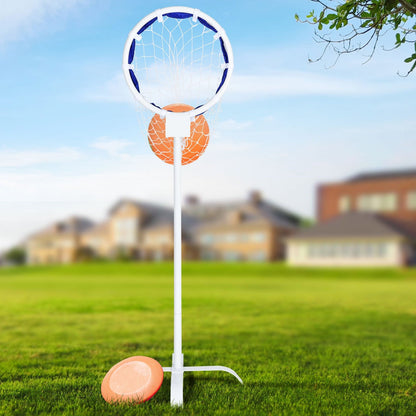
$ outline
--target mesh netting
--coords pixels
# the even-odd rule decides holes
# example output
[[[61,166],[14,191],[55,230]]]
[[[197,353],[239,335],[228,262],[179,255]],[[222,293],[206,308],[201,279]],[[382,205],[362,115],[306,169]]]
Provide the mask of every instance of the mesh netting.
[[[223,41],[215,29],[202,19],[194,17],[181,18],[169,17],[180,14],[171,13],[151,20],[149,26],[145,25],[140,29],[131,43],[129,55],[130,76],[136,88],[148,103],[152,103],[161,108],[174,103],[185,103],[196,108],[210,101],[215,95],[226,75],[224,68],[228,62],[228,57],[225,51]]]

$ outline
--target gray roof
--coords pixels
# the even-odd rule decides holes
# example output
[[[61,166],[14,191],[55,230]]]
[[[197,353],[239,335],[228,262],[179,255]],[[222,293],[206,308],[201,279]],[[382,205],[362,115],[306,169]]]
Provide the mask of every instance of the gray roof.
[[[399,223],[376,214],[360,212],[352,212],[343,214],[309,228],[301,229],[288,239],[308,239],[331,238],[365,238],[402,237],[412,239],[416,239],[416,232],[410,226],[408,227],[403,223]]]
[[[197,219],[196,226],[217,226],[229,224],[228,214],[233,211],[237,211],[241,212],[241,223],[245,223],[263,221],[270,223],[278,227],[287,228],[297,228],[300,224],[302,219],[298,216],[286,210],[267,201],[263,200],[256,202],[250,201],[244,201],[225,203],[203,203],[193,204],[184,208],[184,212],[188,215]]]
[[[297,215],[286,210],[279,206],[270,203],[266,201],[261,201],[258,206],[260,214],[269,220],[273,222],[278,226],[282,226],[288,228],[299,227],[303,219]]]
[[[111,208],[109,212],[110,216],[115,211],[122,205],[126,203],[130,203],[136,206],[142,210],[147,214],[146,218],[143,224],[143,229],[146,229],[160,227],[166,225],[173,225],[173,209],[163,206],[126,198],[120,200],[115,204]],[[183,212],[182,217],[182,225],[184,230],[185,230],[195,225],[196,219],[190,216]]]
[[[89,235],[106,233],[109,232],[110,222],[107,220],[106,220],[99,223],[95,224],[91,227],[86,230],[85,233],[89,234]]]
[[[292,229],[298,227],[301,221],[300,217],[282,208],[264,200],[255,203],[249,200],[226,203],[200,203],[184,206],[182,214],[182,225],[185,233],[195,227],[201,226],[222,225],[229,222],[227,219],[228,212],[236,210],[242,212],[242,222],[245,223],[259,221],[266,221],[279,227]],[[173,224],[173,209],[159,205],[126,198],[120,200],[110,208],[110,215],[116,211],[123,204],[130,203],[141,209],[148,214],[143,224],[144,229],[154,228]]]
[[[355,175],[347,180],[346,182],[357,182],[371,180],[376,180],[393,179],[407,177],[416,177],[416,168],[409,168],[411,169],[406,169],[386,171],[365,172]]]
[[[49,226],[32,234],[28,238],[36,237],[43,235],[50,235],[75,234],[82,233],[87,230],[94,226],[94,222],[89,219],[82,217],[72,216],[72,217],[56,222]]]

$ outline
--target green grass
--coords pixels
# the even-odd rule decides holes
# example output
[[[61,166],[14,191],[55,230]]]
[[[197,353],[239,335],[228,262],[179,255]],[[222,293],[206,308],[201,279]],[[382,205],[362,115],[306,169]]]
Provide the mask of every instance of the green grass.
[[[227,373],[189,373],[185,374],[184,409],[172,409],[169,403],[170,375],[166,374],[162,388],[152,400],[137,406],[116,406],[107,404],[100,396],[101,380],[114,363],[133,355],[146,355],[155,358],[164,366],[170,366],[173,336],[172,264],[131,264],[126,263],[77,265],[65,267],[40,267],[0,270],[0,415],[173,415],[416,415],[416,270],[326,270],[292,269],[276,264],[185,264],[183,283],[183,342],[186,365],[224,365],[235,369],[245,382],[243,387]]]

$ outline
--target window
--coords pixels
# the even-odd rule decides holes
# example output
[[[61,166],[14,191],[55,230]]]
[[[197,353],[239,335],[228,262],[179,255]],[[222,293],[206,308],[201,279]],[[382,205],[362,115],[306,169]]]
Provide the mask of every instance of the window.
[[[89,245],[93,247],[93,248],[97,248],[101,246],[103,244],[103,240],[101,238],[95,237],[96,238],[92,238],[89,242]]]
[[[158,261],[162,261],[163,259],[163,252],[161,250],[157,250],[153,252],[153,260]]]
[[[160,244],[169,244],[171,241],[170,236],[167,234],[162,234],[157,237],[157,243]]]
[[[397,194],[393,193],[385,193],[381,194],[364,194],[359,196],[358,201],[358,210],[362,211],[377,212],[383,211],[388,212],[395,211],[398,205],[398,201]]]
[[[382,200],[382,210],[385,211],[393,211],[397,210],[398,203],[397,199],[397,195],[394,193],[388,193],[386,194],[385,194]]]
[[[374,255],[375,250],[374,249],[374,244],[370,244],[370,243],[365,245],[365,257],[373,257]]]
[[[344,212],[348,212],[351,208],[351,204],[350,197],[346,195],[339,197],[339,212],[343,213]]]
[[[307,245],[307,256],[310,258],[328,258],[343,259],[384,257],[387,252],[387,243],[373,243],[369,242],[357,243],[352,242],[350,243],[345,243],[335,242],[333,243],[312,243]]]
[[[133,245],[137,243],[137,238],[138,222],[137,218],[122,218],[124,219],[119,219],[115,221],[115,225],[114,229],[115,235],[115,241],[116,245]]]
[[[412,191],[407,194],[407,208],[410,210],[416,210],[416,191]]]
[[[245,233],[240,235],[240,240],[241,242],[245,242],[249,241],[249,234]]]
[[[315,244],[309,244],[308,247],[308,257],[312,258],[317,256],[317,245]]]
[[[209,234],[202,234],[200,238],[201,243],[204,244],[212,244],[214,241],[213,235]]]
[[[251,240],[254,242],[264,242],[266,239],[266,237],[264,233],[254,233],[253,235],[252,233]]]
[[[202,250],[201,256],[203,260],[208,260],[206,261],[215,260],[216,258],[215,252],[214,252],[210,250]]]
[[[375,246],[376,251],[376,256],[379,257],[385,257],[387,250],[387,245],[384,243],[380,243]]]
[[[360,211],[368,211],[372,210],[370,208],[371,203],[370,202],[370,196],[368,195],[363,195],[359,196],[357,204],[359,212]]]
[[[234,233],[229,233],[225,235],[225,241],[228,243],[232,243],[237,241],[237,235]]]
[[[240,254],[238,252],[228,251],[224,253],[224,260],[229,261],[236,261],[240,260]]]
[[[266,261],[266,253],[263,251],[259,251],[252,253],[250,256],[250,260],[253,261],[258,262],[262,262]]]

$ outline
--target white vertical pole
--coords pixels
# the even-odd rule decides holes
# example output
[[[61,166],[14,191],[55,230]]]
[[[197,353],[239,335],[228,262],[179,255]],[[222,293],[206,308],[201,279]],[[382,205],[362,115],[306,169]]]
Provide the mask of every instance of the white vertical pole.
[[[174,138],[174,347],[175,361],[180,362],[179,357],[182,353],[182,302],[182,269],[182,242],[181,209],[181,170],[182,148],[182,139],[178,137],[179,138]]]
[[[171,405],[179,406],[183,406],[183,366],[182,343],[182,236],[181,213],[181,204],[182,200],[181,189],[181,175],[182,153],[182,137],[174,137],[174,350],[172,360],[171,400]]]

